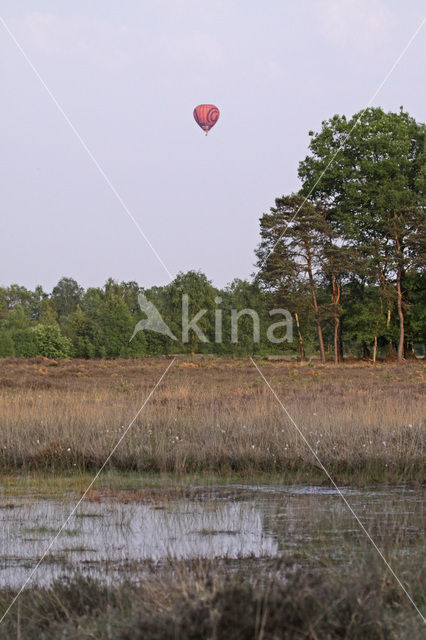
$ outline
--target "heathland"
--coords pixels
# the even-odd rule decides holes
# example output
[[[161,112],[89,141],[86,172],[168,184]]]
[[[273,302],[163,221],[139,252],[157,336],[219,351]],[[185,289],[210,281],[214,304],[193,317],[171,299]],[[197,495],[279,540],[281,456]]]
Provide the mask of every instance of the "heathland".
[[[348,640],[410,638],[422,638],[421,616],[426,601],[421,556],[423,523],[422,503],[424,476],[424,365],[417,360],[399,364],[355,361],[337,365],[256,359],[257,365],[283,405],[279,403],[250,359],[181,356],[176,358],[102,360],[4,359],[0,373],[0,442],[2,546],[0,614],[6,614],[0,628],[0,638],[100,638],[161,640],[207,638],[215,639],[342,638]],[[331,485],[318,460],[342,488],[360,520],[356,522],[338,490],[304,485]],[[120,443],[88,494],[85,490],[116,444]],[[19,587],[34,571],[34,578],[19,597]],[[167,375],[150,396],[169,364]],[[373,546],[359,524],[374,538]]]
[[[338,365],[305,364],[257,359],[257,364],[300,430],[294,426],[249,359],[177,358],[164,379],[108,462],[106,469],[151,474],[280,474],[282,481],[329,482],[318,464],[315,453],[337,482],[356,484],[375,483],[420,483],[424,481],[424,399],[425,377],[423,364],[415,360],[404,365],[354,362]],[[136,414],[170,361],[166,358],[106,361],[37,359],[3,359],[0,375],[0,463],[3,475],[30,472],[83,474],[99,468]]]

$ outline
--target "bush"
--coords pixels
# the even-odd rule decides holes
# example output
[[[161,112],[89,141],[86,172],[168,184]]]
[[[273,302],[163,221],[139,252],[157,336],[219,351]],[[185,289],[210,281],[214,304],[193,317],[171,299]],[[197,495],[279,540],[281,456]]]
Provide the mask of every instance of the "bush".
[[[72,350],[72,342],[61,334],[59,326],[55,324],[39,324],[30,329],[35,338],[37,349],[37,355],[41,355],[50,358],[63,358],[70,357]]]

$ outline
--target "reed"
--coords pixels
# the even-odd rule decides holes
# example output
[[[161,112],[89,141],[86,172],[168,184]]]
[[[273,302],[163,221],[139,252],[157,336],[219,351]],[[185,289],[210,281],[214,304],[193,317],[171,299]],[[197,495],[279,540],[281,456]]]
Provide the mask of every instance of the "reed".
[[[282,473],[301,481],[320,480],[324,477],[313,454],[286,416],[249,360],[201,359],[177,360],[110,460],[107,469],[153,473]],[[338,482],[424,482],[424,367],[418,361],[404,365],[351,363],[338,366],[305,365],[265,361],[258,364],[318,456]],[[3,360],[0,376],[0,464],[3,474],[15,470],[53,472],[93,470],[101,465],[169,363],[166,359],[101,361],[50,361],[40,358],[33,360]]]

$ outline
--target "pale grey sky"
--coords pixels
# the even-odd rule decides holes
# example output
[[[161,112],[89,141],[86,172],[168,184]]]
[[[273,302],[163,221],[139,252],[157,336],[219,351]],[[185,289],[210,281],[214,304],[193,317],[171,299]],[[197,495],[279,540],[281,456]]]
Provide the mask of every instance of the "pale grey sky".
[[[208,0],[74,0],[70,2],[0,0],[1,14],[173,275],[181,270],[200,269],[218,286],[253,273],[254,249],[258,241],[258,218],[272,205],[275,197],[298,189],[297,166],[307,153],[308,131],[336,113],[351,115],[365,106],[424,17],[423,0]],[[170,278],[122,208],[11,39],[0,24],[0,122],[1,129],[0,284],[42,285],[49,291],[62,275],[74,277],[84,286],[102,285],[109,276],[122,280],[135,280],[144,286],[167,283]],[[373,103],[391,111],[403,106],[418,120],[425,121],[426,89],[425,76],[426,29],[425,25]],[[222,114],[207,139],[192,118],[193,106],[204,102],[217,104]]]

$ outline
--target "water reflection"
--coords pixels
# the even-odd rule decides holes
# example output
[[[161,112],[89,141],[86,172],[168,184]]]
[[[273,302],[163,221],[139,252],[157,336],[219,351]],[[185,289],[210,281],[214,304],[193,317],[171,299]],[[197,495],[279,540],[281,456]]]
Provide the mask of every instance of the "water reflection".
[[[288,487],[232,485],[224,488],[198,487],[196,497],[164,501],[158,500],[153,504],[134,503],[128,504],[112,499],[83,503],[51,549],[36,573],[38,583],[46,583],[59,576],[77,570],[104,577],[124,575],[146,560],[160,561],[167,558],[259,557],[303,553],[316,557],[323,554],[344,559],[350,545],[362,544],[364,536],[336,490],[311,487]],[[7,501],[0,498],[0,586],[21,586],[73,508],[73,503],[54,500],[12,499],[8,496]],[[420,540],[424,527],[423,509],[425,489],[408,490],[399,487],[385,490],[343,490],[348,500],[367,528],[378,541],[384,537],[399,538],[400,550],[406,552]]]

